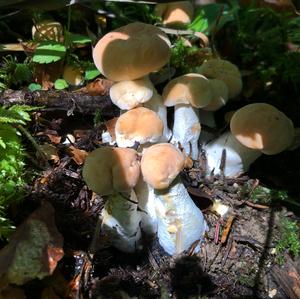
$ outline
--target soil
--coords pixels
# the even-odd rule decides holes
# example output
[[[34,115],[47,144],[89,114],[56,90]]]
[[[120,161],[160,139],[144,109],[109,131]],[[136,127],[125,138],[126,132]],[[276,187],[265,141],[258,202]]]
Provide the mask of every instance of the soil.
[[[300,150],[296,150],[272,157],[261,157],[253,166],[248,176],[231,179],[216,177],[203,178],[197,161],[191,170],[182,173],[182,178],[196,204],[202,209],[209,228],[199,253],[194,253],[193,249],[179,256],[171,257],[166,254],[155,239],[145,241],[142,251],[134,254],[124,254],[111,247],[107,238],[98,232],[100,215],[105,199],[92,193],[86,186],[81,177],[82,165],[78,165],[67,152],[68,145],[62,143],[68,133],[78,136],[72,146],[89,152],[101,144],[101,133],[104,127],[104,123],[94,128],[92,115],[77,114],[70,116],[46,111],[39,112],[31,126],[32,133],[39,143],[50,142],[48,137],[41,133],[50,132],[62,137],[62,141],[55,145],[58,151],[59,161],[45,168],[28,187],[28,195],[21,208],[16,209],[15,218],[20,222],[37,206],[43,201],[50,201],[56,210],[56,224],[64,239],[65,256],[58,266],[56,276],[61,276],[68,286],[68,296],[54,288],[57,298],[214,298],[290,298],[287,290],[279,284],[278,279],[272,275],[273,269],[277,265],[274,247],[280,235],[278,227],[282,217],[299,218],[284,207],[263,205],[252,203],[249,199],[252,190],[260,183],[257,178],[264,184],[270,187],[290,190],[294,196],[298,196],[300,192],[298,181],[300,177],[299,169],[294,161],[299,161]],[[30,282],[24,286],[27,297],[31,299],[40,298],[49,282],[45,278],[42,282],[38,281]],[[223,219],[208,208],[215,198],[231,208],[229,212]],[[231,226],[226,235],[225,226],[231,222]],[[287,257],[294,266],[295,261]]]

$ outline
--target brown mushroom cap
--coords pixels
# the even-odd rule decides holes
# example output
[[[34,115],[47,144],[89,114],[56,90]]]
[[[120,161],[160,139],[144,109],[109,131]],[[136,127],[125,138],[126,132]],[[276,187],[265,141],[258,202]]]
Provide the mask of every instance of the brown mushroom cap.
[[[226,60],[218,59],[211,59],[205,62],[198,68],[198,72],[209,78],[222,80],[227,86],[229,91],[229,98],[232,98],[236,96],[241,92],[242,88],[242,83],[241,74],[237,66]]]
[[[292,121],[283,113],[271,105],[264,103],[256,103],[247,105],[236,111],[232,116],[230,124],[231,132],[240,143],[249,148],[260,150],[264,153],[270,155],[277,154],[286,149],[292,142],[294,134],[294,129]]]
[[[119,107],[120,109],[127,110],[131,109],[138,106],[139,104],[144,103],[151,99],[154,91],[154,87],[148,77],[144,77],[139,79],[128,81],[123,81],[115,83],[110,89],[110,97],[113,103]]]
[[[193,18],[194,10],[192,3],[189,1],[175,1],[177,2],[163,3],[157,4],[155,8],[155,14],[160,17],[162,18],[164,26],[165,25],[174,26],[178,26],[182,25],[189,24]]]
[[[100,195],[108,195],[117,192],[123,192],[128,191],[134,187],[139,179],[140,171],[140,163],[138,159],[138,155],[136,151],[132,149],[122,148],[102,147],[92,151],[87,157],[83,169],[83,179],[91,190]]]
[[[168,61],[170,57],[170,41],[165,33],[153,25],[136,22],[119,28],[114,31],[108,33],[101,38],[96,45],[93,51],[93,57],[95,65],[105,77],[114,81],[133,80],[137,79],[149,74],[151,72],[156,71],[163,67]]]
[[[115,130],[116,134],[116,138],[118,146],[124,147],[129,146],[133,146],[136,141],[142,144],[149,142],[157,142],[161,136],[163,132],[163,122],[155,112],[149,109],[143,107],[139,107],[128,111],[120,116],[117,120]]]
[[[189,104],[197,108],[201,108],[209,104],[212,99],[212,92],[210,84],[208,79],[202,75],[194,73],[191,73],[175,78],[168,83],[165,87],[162,94],[164,101],[164,105],[170,107],[179,104]]]
[[[163,189],[168,187],[177,176],[184,166],[185,158],[183,154],[174,145],[167,143],[159,143],[147,148],[143,154],[141,162],[141,169],[144,180],[146,182],[154,188],[157,189]]]
[[[212,99],[208,105],[204,107],[203,106],[203,110],[208,111],[215,111],[219,109],[224,106],[227,103],[228,99],[228,88],[226,84],[222,81],[217,79],[210,79],[209,81],[211,86],[212,94]]]

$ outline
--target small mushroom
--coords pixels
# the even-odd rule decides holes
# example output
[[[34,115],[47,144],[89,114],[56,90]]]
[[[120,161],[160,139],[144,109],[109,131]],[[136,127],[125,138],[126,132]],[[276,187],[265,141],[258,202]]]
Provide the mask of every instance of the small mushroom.
[[[191,23],[193,17],[194,11],[193,4],[189,1],[174,1],[176,2],[164,3],[160,3],[155,6],[155,14],[160,17],[162,18],[162,20],[163,24],[172,27],[180,27],[188,24]]]
[[[120,147],[132,147],[139,143],[144,147],[152,143],[158,142],[162,135],[164,125],[162,121],[157,114],[153,111],[149,109],[143,107],[139,107],[128,111],[121,115],[118,119],[116,123],[115,132],[117,145]]]
[[[201,127],[198,114],[198,108],[202,108],[209,104],[213,96],[209,80],[205,77],[199,74],[190,73],[176,78],[170,81],[165,87],[162,94],[164,103],[167,107],[175,106],[172,144],[173,143],[180,143],[187,155],[190,155],[193,160],[198,159],[198,140],[200,135]]]
[[[147,148],[143,154],[141,162],[141,169],[144,181],[147,183],[152,197],[152,203],[154,203],[157,217],[158,231],[157,231],[159,242],[166,252],[171,255],[180,253],[189,249],[191,245],[202,238],[207,228],[204,218],[201,212],[196,206],[178,176],[179,172],[184,168],[185,156],[173,145],[168,143],[160,143]]]
[[[89,188],[99,195],[108,197],[102,212],[103,219],[102,224],[103,231],[109,235],[112,243],[115,247],[125,252],[134,252],[138,246],[141,235],[139,224],[142,215],[137,211],[138,203],[133,189],[137,183],[140,175],[140,164],[137,153],[134,149],[102,147],[93,151],[87,157],[83,169],[83,178]]]
[[[263,153],[269,155],[275,155],[288,148],[292,142],[294,134],[294,129],[292,121],[283,113],[273,106],[265,103],[253,103],[245,106],[235,112],[232,117],[230,123],[231,132],[224,133],[217,139],[207,144],[204,148],[206,152],[207,166],[208,172],[214,171],[214,174],[220,174],[220,165],[222,158],[222,153],[225,148],[226,151],[225,157],[224,176],[235,176],[248,170],[251,164]]]
[[[169,60],[171,52],[170,49],[171,44],[166,34],[158,28],[153,25],[136,22],[119,28],[104,35],[98,42],[93,50],[93,58],[96,66],[104,76],[111,80],[116,81],[135,80],[143,77],[154,71],[161,69]]]
[[[211,59],[204,62],[201,66],[197,68],[197,72],[201,74],[210,79],[218,79],[222,81],[227,85],[228,89],[228,97],[233,98],[237,96],[241,92],[242,88],[242,81],[241,74],[238,68],[233,64],[229,61],[220,59]]]
[[[65,65],[63,71],[63,79],[69,84],[75,86],[79,86],[83,84],[84,80],[83,76],[82,75],[82,71],[78,67],[71,65]]]

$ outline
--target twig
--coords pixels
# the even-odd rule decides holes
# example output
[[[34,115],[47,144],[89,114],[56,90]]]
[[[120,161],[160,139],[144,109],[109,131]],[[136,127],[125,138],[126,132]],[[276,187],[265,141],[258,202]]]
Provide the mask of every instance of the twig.
[[[226,243],[229,233],[231,229],[234,218],[235,217],[231,215],[228,219],[225,227],[222,234],[221,240],[221,244],[222,244]]]

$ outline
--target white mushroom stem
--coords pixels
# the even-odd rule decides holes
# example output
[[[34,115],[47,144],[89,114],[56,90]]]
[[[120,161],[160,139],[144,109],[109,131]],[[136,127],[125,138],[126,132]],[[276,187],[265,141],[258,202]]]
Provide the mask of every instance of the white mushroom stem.
[[[140,179],[134,190],[138,199],[138,207],[141,214],[141,227],[144,232],[149,235],[152,235],[156,234],[157,230],[157,217],[155,207],[155,202],[154,189],[140,178]]]
[[[194,203],[183,184],[178,177],[169,188],[162,190],[154,190],[158,223],[158,236],[159,242],[166,252],[171,255],[180,253],[188,249],[197,241],[201,241],[206,230],[208,229],[202,213]],[[197,246],[198,251],[201,246]]]
[[[160,118],[163,122],[164,126],[163,134],[160,139],[159,142],[167,142],[171,139],[172,134],[171,130],[168,128],[167,117],[167,110],[166,106],[164,106],[162,98],[157,92],[158,91],[154,91],[154,93],[151,99],[143,105],[145,107],[157,113]]]
[[[180,143],[187,155],[189,155],[193,160],[197,160],[199,154],[198,141],[200,134],[201,128],[198,116],[198,109],[194,108],[190,105],[186,104],[179,104],[175,106],[174,119],[173,132],[173,136],[171,142],[172,144]]]
[[[262,153],[258,150],[251,149],[246,147],[236,140],[233,135],[229,132],[223,134],[215,140],[207,144],[204,148],[206,153],[207,166],[207,174],[210,174],[213,170],[215,174],[220,174],[220,166],[222,159],[222,155],[224,148],[226,151],[224,169],[224,176],[236,176],[244,172],[248,171],[250,166]]]
[[[122,251],[127,252],[135,252],[139,244],[141,237],[140,223],[141,219],[141,215],[138,211],[137,207],[138,207],[136,195],[133,190],[131,193],[119,193],[107,196],[109,197],[102,211],[102,228],[105,233],[109,235],[112,245]]]

